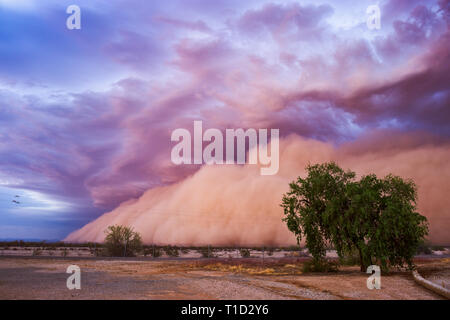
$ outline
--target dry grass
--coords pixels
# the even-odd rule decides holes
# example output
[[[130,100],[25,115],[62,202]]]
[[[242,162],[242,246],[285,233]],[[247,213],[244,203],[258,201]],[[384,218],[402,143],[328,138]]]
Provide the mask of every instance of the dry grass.
[[[268,275],[272,276],[281,275],[301,275],[302,264],[290,264],[270,263],[265,265],[246,262],[236,263],[232,263],[215,262],[211,263],[195,263],[190,265],[193,270],[203,270],[225,272],[235,273],[239,274],[256,275]]]

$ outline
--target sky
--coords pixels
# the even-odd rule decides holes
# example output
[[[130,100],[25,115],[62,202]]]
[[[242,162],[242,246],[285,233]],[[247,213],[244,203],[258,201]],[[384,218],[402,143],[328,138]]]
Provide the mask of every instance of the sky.
[[[357,167],[359,162],[349,156],[361,155],[398,161],[391,154],[405,150],[428,150],[419,154],[423,162],[415,164],[413,172],[424,166],[433,174],[450,177],[448,167],[432,167],[437,154],[446,159],[450,147],[450,32],[450,2],[445,0],[431,1],[352,1],[174,0],[162,1],[0,0],[0,238],[26,238],[61,239],[124,202],[143,196],[146,191],[184,183],[199,171],[201,166],[175,166],[170,160],[171,132],[178,128],[191,128],[194,120],[201,120],[208,128],[279,128],[281,140],[294,147],[292,136],[336,149],[333,157],[341,157],[346,164]],[[81,29],[68,30],[66,8],[74,3],[81,8]],[[368,29],[366,7],[376,4],[381,12],[381,29]],[[434,201],[442,223],[449,222],[442,196]],[[302,149],[303,153],[314,159],[312,150]],[[385,162],[383,171],[390,171],[389,162]],[[207,187],[209,179],[202,179],[200,184]],[[439,190],[445,187],[435,183]]]

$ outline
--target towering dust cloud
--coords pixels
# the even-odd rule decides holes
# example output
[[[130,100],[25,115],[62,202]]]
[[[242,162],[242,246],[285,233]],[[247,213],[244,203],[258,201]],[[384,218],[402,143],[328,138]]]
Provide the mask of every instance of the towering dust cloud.
[[[280,203],[283,193],[288,190],[288,183],[300,175],[305,175],[305,166],[309,163],[317,163],[334,160],[345,169],[350,169],[360,174],[374,173],[381,176],[391,173],[413,179],[419,187],[418,211],[427,217],[430,223],[430,241],[442,243],[450,243],[450,216],[448,210],[450,206],[450,197],[447,195],[450,189],[450,149],[448,145],[439,145],[423,142],[415,142],[414,137],[392,135],[379,137],[373,136],[336,148],[329,144],[292,135],[280,140],[280,168],[278,174],[273,176],[261,176],[257,166],[205,166],[193,175],[174,185],[150,189],[138,199],[130,200],[69,235],[65,240],[74,242],[89,241],[103,242],[104,230],[110,225],[118,224],[131,226],[141,233],[145,243],[181,245],[284,245],[295,244],[295,239],[282,221],[283,213]]]

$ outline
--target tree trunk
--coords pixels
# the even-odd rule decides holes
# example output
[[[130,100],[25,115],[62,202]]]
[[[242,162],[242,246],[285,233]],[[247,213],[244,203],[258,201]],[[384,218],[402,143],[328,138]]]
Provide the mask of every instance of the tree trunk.
[[[359,248],[358,248],[360,260],[360,271],[362,272],[366,272],[368,266],[366,264],[365,257],[363,257],[362,250]]]

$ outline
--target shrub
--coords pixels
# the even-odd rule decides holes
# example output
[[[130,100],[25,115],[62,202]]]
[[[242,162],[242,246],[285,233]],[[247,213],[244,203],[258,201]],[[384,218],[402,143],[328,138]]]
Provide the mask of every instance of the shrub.
[[[142,252],[144,256],[151,255],[151,249],[147,248],[144,248]]]
[[[210,247],[203,247],[199,249],[198,248],[198,252],[201,253],[202,257],[205,258],[215,258],[214,249]]]
[[[346,255],[342,257],[339,257],[339,263],[340,265],[349,266],[360,265],[360,260],[359,256],[357,252],[353,252],[351,253]]]
[[[109,226],[105,232],[106,234],[105,241],[106,255],[111,256],[135,256],[137,252],[141,250],[142,246],[142,242],[140,234],[136,232],[131,228],[124,226],[117,225],[113,226]]]
[[[152,257],[156,258],[161,256],[162,254],[162,250],[160,248],[156,247],[155,247],[151,250],[150,255],[151,253]]]
[[[179,252],[177,247],[176,246],[172,246],[168,245],[170,246],[165,246],[164,249],[165,253],[170,257],[177,257],[179,256]]]
[[[432,250],[430,248],[429,244],[425,242],[422,242],[418,247],[416,251],[417,254],[425,254],[427,255],[432,254]]]
[[[338,268],[337,263],[332,261],[329,261],[325,259],[313,259],[309,261],[307,261],[304,263],[302,268],[302,272],[306,273],[311,272],[337,272]]]
[[[250,250],[248,249],[242,248],[244,249],[240,249],[240,251],[241,257],[246,258],[250,257]]]
[[[158,247],[154,246],[146,246],[143,251],[143,255],[146,256],[151,256],[154,258],[160,257],[162,254],[162,249]]]

